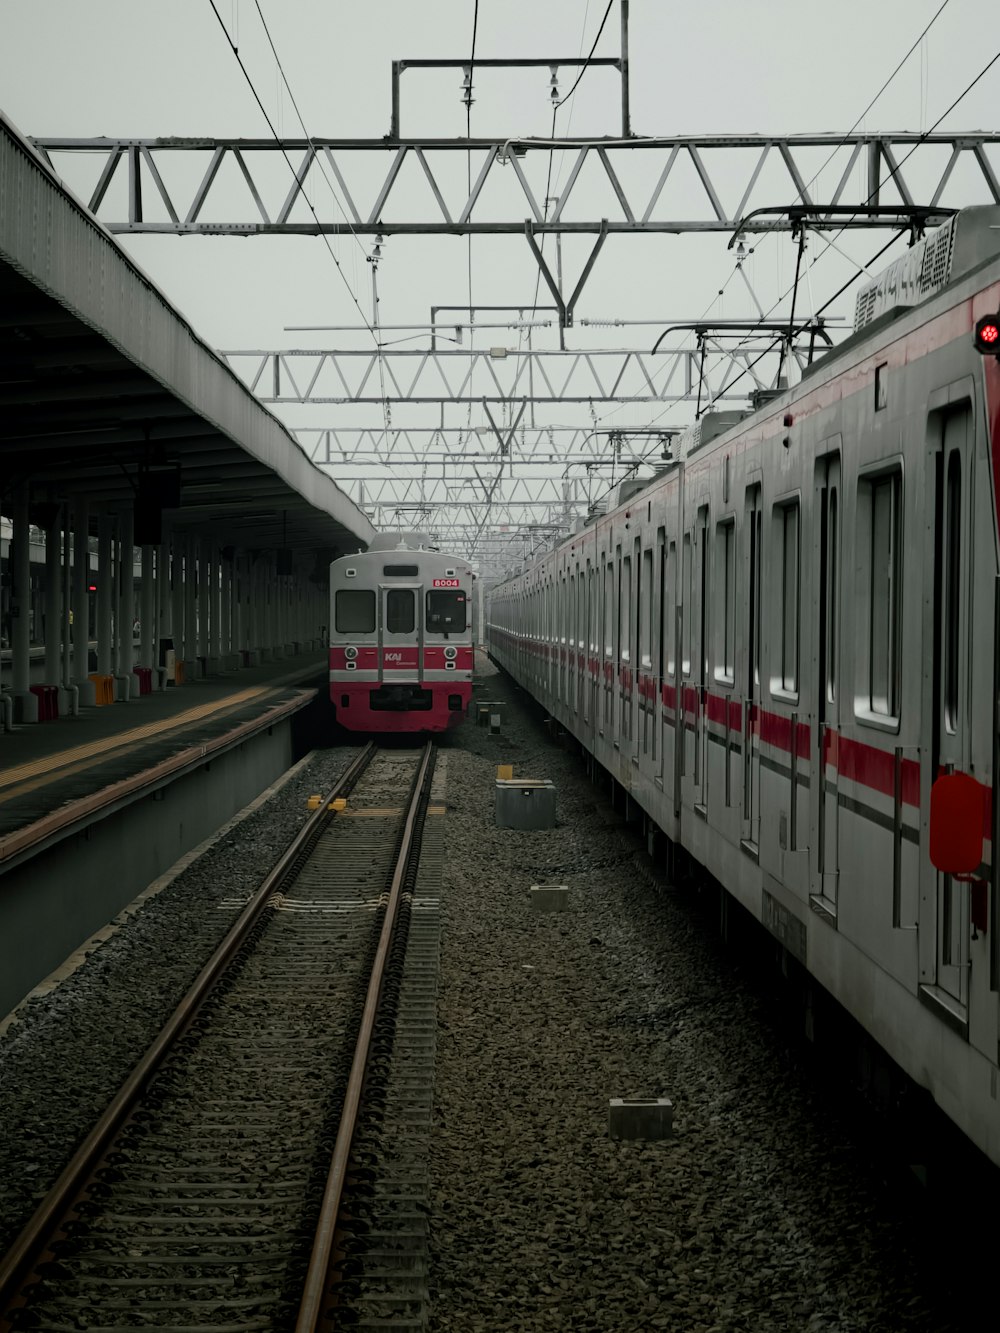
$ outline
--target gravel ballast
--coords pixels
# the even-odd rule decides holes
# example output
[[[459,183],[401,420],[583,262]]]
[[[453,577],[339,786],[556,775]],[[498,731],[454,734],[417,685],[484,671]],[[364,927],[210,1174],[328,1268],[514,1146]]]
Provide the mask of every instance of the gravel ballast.
[[[578,755],[551,743],[523,694],[481,658],[478,698],[505,700],[503,733],[496,737],[469,722],[443,741],[437,795],[446,803],[436,1092],[430,1151],[431,1329],[438,1333],[478,1330],[677,1330],[681,1333],[942,1333],[992,1324],[969,1316],[991,1274],[941,1257],[938,1241],[976,1223],[970,1213],[937,1215],[878,1171],[859,1105],[830,1095],[782,1018],[773,991],[719,942],[692,886],[672,887],[654,873],[639,839],[609,810],[607,785],[591,786]],[[352,750],[315,753],[278,791],[117,924],[59,984],[27,1001],[0,1037],[0,1249],[6,1248],[306,814],[307,796],[332,786]],[[558,791],[558,827],[531,833],[496,828],[493,813],[496,764],[513,763],[516,776],[553,779]],[[670,1096],[674,1107],[674,1137],[660,1143],[612,1141],[607,1130],[611,1097]],[[528,890],[540,882],[569,885],[568,912],[532,913]]]
[[[832,1106],[773,1012],[774,1002],[719,943],[690,889],[677,891],[655,876],[640,840],[609,812],[607,785],[592,787],[577,756],[553,744],[513,683],[481,662],[478,697],[506,701],[502,736],[468,725],[456,739],[448,762],[448,854],[442,890],[444,918],[435,1131],[432,1143],[432,1326],[433,1330],[681,1330],[685,1333],[773,1330],[871,1333],[967,1327],[956,1294],[975,1285],[921,1266],[920,1230],[952,1223],[908,1212],[901,1191],[877,1177],[845,1108]],[[494,827],[495,765],[510,762],[517,776],[554,779],[558,789],[558,828],[525,833]],[[674,1107],[674,1138],[663,1142],[620,1142],[608,1138],[609,1097],[670,1096]],[[536,915],[528,905],[531,884],[569,884],[570,911]]]
[[[356,751],[342,748],[312,753],[272,795],[226,831],[164,887],[116,920],[118,928],[94,945],[80,965],[51,989],[45,987],[24,1002],[0,1038],[0,1254],[6,1250],[137,1060],[148,1047],[220,939],[307,816],[308,795],[331,788]]]

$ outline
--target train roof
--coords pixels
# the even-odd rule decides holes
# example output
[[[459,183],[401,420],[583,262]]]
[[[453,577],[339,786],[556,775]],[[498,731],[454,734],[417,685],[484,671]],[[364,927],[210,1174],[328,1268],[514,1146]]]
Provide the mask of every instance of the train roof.
[[[842,357],[878,335],[885,328],[924,305],[1000,257],[1000,206],[984,205],[963,209],[900,257],[857,294],[854,331],[803,370],[802,381],[832,368]],[[796,397],[799,384],[770,392],[766,402],[752,410],[710,410],[678,436],[671,463],[648,478],[634,478],[620,484],[586,523],[612,513],[639,491],[659,483],[674,464],[749,423],[754,418],[768,416]],[[579,535],[577,529],[505,573],[505,581],[526,572],[552,550]]]
[[[388,531],[376,533],[367,549],[368,553],[392,550],[421,550],[435,552],[439,549],[432,543],[428,534],[419,532]]]

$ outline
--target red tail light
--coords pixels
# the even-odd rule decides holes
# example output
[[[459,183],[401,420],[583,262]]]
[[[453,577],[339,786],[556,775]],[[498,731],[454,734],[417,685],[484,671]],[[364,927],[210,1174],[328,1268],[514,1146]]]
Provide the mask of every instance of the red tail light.
[[[996,315],[981,317],[975,327],[974,341],[976,349],[983,354],[1000,354],[1000,312]]]

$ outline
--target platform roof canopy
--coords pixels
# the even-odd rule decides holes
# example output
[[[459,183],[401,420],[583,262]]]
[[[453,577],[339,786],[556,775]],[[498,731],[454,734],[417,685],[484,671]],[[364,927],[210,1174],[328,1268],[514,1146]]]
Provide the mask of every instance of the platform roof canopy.
[[[169,525],[216,536],[221,546],[348,552],[366,546],[374,533],[371,523],[335,483],[308,459],[280,421],[269,412],[196,334],[159,290],[64,185],[22,135],[0,113],[0,504],[18,482],[30,480],[35,503],[87,496],[95,509],[129,503],[137,495],[169,497],[179,469],[179,507],[164,510]]]

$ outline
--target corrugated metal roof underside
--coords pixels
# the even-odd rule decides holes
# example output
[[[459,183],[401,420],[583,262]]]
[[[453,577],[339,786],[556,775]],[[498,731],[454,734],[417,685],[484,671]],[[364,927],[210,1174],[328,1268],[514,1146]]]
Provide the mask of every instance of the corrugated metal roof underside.
[[[38,498],[59,499],[86,494],[96,506],[132,500],[140,467],[177,463],[181,470],[181,509],[168,512],[170,524],[214,534],[222,545],[350,550],[368,544],[375,529],[332,479],[312,464],[276,417],[266,410],[189,326],[155,286],[53,173],[10,123],[0,116],[0,468],[4,489],[28,477]]]

